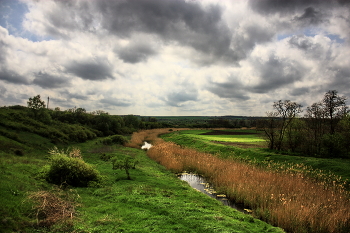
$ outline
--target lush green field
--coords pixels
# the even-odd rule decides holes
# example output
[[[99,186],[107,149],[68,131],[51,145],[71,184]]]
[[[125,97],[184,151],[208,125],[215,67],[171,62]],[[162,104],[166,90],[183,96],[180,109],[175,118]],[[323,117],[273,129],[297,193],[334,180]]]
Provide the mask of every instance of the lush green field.
[[[119,146],[103,146],[99,139],[84,143],[71,145],[81,149],[84,161],[94,166],[104,178],[103,183],[97,186],[82,188],[69,187],[64,190],[60,190],[55,186],[48,183],[39,175],[43,166],[49,164],[47,150],[32,148],[31,152],[21,156],[0,152],[0,165],[1,169],[0,176],[0,197],[2,201],[0,212],[0,227],[3,232],[282,232],[281,230],[223,205],[219,202],[204,195],[194,190],[186,183],[180,180],[173,174],[147,157],[145,151]],[[52,192],[76,201],[76,213],[74,218],[54,225],[50,227],[37,227],[37,216],[42,221],[37,214],[37,210],[32,208],[35,203],[27,199],[29,195],[43,190]],[[111,156],[121,157],[130,156],[140,161],[136,168],[130,171],[132,180],[127,180],[125,172],[121,170],[112,170],[112,163],[105,159]],[[34,140],[39,142],[40,135]]]
[[[208,152],[224,158],[233,158],[243,160],[249,163],[265,166],[266,164],[277,163],[275,167],[289,167],[295,164],[303,164],[308,167],[303,167],[304,170],[312,175],[319,174],[319,170],[322,170],[324,174],[334,174],[341,177],[342,181],[350,180],[350,159],[332,158],[323,158],[308,156],[303,156],[286,152],[280,152],[269,150],[265,148],[252,148],[246,149],[231,145],[225,145],[212,142],[212,135],[198,135],[200,134],[209,132],[209,130],[187,130],[185,131],[175,132],[170,134],[162,135],[162,138],[168,141],[172,141],[180,145],[196,149],[203,152]],[[246,143],[244,136],[250,136],[252,139],[259,138],[258,134],[254,135],[229,135],[227,138],[234,137],[237,142]],[[222,135],[218,135],[216,139],[222,141],[226,138]],[[255,143],[264,144],[261,142],[254,142]],[[247,132],[254,132],[248,130]]]
[[[180,132],[180,134],[185,134],[190,137],[201,139],[209,141],[228,142],[236,142],[249,143],[264,142],[266,141],[260,137],[255,131],[251,130],[227,130],[227,132],[240,132],[249,133],[253,133],[255,134],[240,135],[202,135],[203,133],[207,133],[212,131],[210,130],[190,130],[188,131]]]

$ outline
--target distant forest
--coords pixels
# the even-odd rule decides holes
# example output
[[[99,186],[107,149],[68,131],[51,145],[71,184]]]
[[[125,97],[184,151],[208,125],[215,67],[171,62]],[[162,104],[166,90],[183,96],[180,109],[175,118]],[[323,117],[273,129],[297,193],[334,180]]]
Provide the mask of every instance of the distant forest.
[[[335,157],[350,157],[350,119],[349,110],[346,104],[346,97],[338,95],[337,91],[333,90],[325,93],[324,98],[308,107],[302,116],[302,105],[288,100],[274,102],[272,111],[267,113],[266,117],[233,116],[150,116],[128,115],[112,115],[102,110],[88,112],[83,108],[74,108],[62,111],[58,107],[50,110],[39,95],[29,98],[26,107],[17,105],[0,108],[0,134],[16,140],[16,134],[5,129],[8,128],[14,130],[32,132],[51,139],[53,143],[81,142],[98,137],[104,137],[114,135],[129,135],[139,130],[159,128],[246,128],[255,128],[263,133],[269,149],[280,151],[287,151],[312,156]]]

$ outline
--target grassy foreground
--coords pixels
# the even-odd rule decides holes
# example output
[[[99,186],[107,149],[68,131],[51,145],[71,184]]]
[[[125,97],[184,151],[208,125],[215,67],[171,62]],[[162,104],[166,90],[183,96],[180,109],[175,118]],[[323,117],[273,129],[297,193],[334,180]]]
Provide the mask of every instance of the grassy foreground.
[[[47,153],[31,153],[20,156],[0,153],[0,197],[2,201],[0,211],[0,228],[2,232],[283,232],[282,230],[256,219],[249,215],[245,215],[218,202],[194,190],[163,167],[147,157],[145,152],[139,149],[129,148],[118,146],[102,146],[97,140],[73,145],[81,149],[84,161],[93,165],[104,177],[103,184],[82,188],[66,187],[63,191],[40,178],[40,171],[42,167],[48,164]],[[52,224],[48,221],[44,222],[37,208],[32,208],[38,206],[33,200],[29,200],[28,196],[44,196],[44,192],[54,193],[62,199],[51,199],[46,195],[46,200],[56,201],[63,199],[68,203],[72,211],[70,217]],[[130,156],[140,161],[135,170],[130,170],[131,180],[127,180],[125,172],[121,170],[112,170],[112,165],[108,158],[112,156]]]

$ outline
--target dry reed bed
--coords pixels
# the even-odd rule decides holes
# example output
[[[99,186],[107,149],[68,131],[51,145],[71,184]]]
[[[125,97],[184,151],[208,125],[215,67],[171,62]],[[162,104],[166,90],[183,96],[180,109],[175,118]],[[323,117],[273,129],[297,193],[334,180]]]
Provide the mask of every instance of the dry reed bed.
[[[174,143],[164,141],[156,138],[157,134],[166,133],[166,130],[154,130],[152,131],[144,131],[134,134],[132,140],[135,139],[137,144],[141,145],[144,140],[149,140],[153,141],[153,146],[147,153],[149,157],[161,164],[173,172],[194,171],[206,177],[220,191],[226,193],[229,198],[244,204],[252,208],[255,216],[284,229],[288,232],[347,232],[350,227],[350,204],[348,192],[335,183],[325,186],[324,183],[316,182],[300,173],[270,171],[237,161],[220,159],[210,154],[202,153],[192,149],[182,148]]]

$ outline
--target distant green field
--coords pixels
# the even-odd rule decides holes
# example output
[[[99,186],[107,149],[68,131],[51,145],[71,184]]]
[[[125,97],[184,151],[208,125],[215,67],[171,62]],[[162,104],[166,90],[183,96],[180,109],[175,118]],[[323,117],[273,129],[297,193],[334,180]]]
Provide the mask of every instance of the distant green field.
[[[233,142],[243,142],[248,143],[257,142],[261,142],[265,141],[264,139],[260,138],[255,135],[196,135],[192,137],[194,137],[211,141]]]
[[[183,131],[180,131],[180,134],[185,134],[194,138],[206,140],[211,141],[228,142],[232,142],[249,143],[264,142],[265,140],[261,138],[259,134],[255,134],[237,135],[202,135],[200,134],[211,132],[211,130],[187,130]],[[247,132],[251,133],[254,131],[250,130],[226,130],[232,133],[233,132]]]

